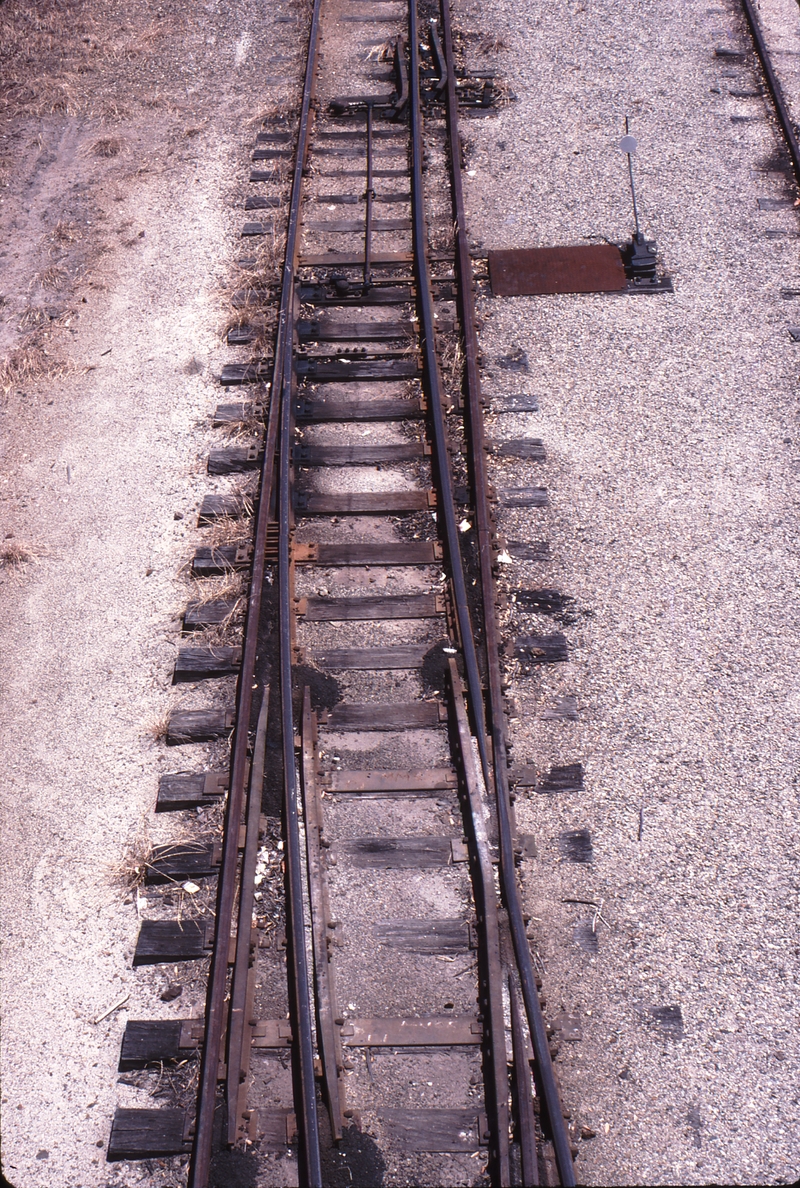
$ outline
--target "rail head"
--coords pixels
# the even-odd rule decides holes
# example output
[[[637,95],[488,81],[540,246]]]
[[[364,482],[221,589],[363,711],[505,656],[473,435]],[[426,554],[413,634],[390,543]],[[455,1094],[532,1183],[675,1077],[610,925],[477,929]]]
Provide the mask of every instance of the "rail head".
[[[561,1184],[568,1188],[575,1184],[573,1158],[552,1062],[524,920],[514,854],[503,701],[499,665],[499,639],[495,609],[494,562],[491,539],[491,516],[478,356],[471,259],[468,247],[462,180],[454,48],[449,0],[441,0],[442,41],[447,72],[445,94],[456,250],[458,300],[464,342],[467,434],[470,445],[470,469],[478,532],[479,564],[483,612],[483,634],[487,653],[488,691],[486,702],[492,753],[491,772],[488,768],[488,747],[485,741],[481,751],[487,787],[494,787],[500,845],[500,871],[504,902],[508,913],[521,988],[540,1082],[549,1121]],[[483,689],[476,683],[473,698],[480,696],[483,711]],[[480,726],[484,726],[482,711]]]

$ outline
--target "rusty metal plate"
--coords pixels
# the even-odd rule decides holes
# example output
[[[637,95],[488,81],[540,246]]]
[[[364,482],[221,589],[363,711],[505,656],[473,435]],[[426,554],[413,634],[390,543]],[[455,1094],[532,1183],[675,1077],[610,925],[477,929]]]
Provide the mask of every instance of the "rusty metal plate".
[[[627,286],[625,271],[620,251],[615,245],[602,244],[563,247],[491,251],[487,254],[493,295],[504,296],[623,291]]]

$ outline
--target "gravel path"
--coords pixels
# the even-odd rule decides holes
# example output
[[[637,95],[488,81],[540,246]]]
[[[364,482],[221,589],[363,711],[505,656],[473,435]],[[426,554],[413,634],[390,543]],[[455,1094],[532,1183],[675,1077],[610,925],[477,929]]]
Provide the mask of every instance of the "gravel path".
[[[627,113],[641,146],[636,165],[645,230],[658,241],[662,265],[674,276],[675,296],[484,299],[486,392],[528,391],[539,396],[539,415],[493,418],[495,436],[541,435],[549,457],[528,479],[550,488],[550,512],[505,513],[504,530],[512,539],[550,539],[554,562],[508,569],[509,587],[556,587],[576,600],[564,626],[542,616],[514,614],[507,632],[565,630],[570,662],[512,680],[519,708],[514,759],[547,770],[551,764],[584,763],[585,793],[521,796],[517,818],[539,836],[539,858],[524,871],[533,939],[544,961],[551,1017],[563,1008],[581,1018],[583,1042],[562,1044],[557,1063],[580,1146],[578,1177],[591,1184],[789,1183],[798,1176],[795,1128],[797,1095],[796,982],[798,623],[797,483],[800,461],[796,390],[797,347],[786,329],[800,318],[780,290],[798,286],[797,219],[785,177],[773,171],[779,145],[750,65],[714,56],[714,48],[747,49],[747,35],[734,7],[565,4],[553,13],[501,0],[488,16],[475,5],[461,7],[461,25],[506,43],[490,54],[519,98],[502,115],[467,125],[470,232],[482,248],[578,243],[628,237],[631,221],[624,158],[615,149]],[[588,829],[593,859],[579,864],[566,859],[563,832]],[[548,719],[546,712],[568,693],[577,696],[578,721]],[[783,40],[800,50],[800,12],[788,5]],[[760,211],[757,199],[787,195],[787,207]]]

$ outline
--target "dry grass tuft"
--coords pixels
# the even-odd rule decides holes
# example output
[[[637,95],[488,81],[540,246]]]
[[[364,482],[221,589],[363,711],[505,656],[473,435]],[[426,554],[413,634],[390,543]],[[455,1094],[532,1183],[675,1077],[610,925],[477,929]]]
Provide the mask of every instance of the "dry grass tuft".
[[[486,54],[501,52],[509,47],[506,42],[501,36],[491,35],[487,35],[480,43],[478,47],[481,53]]]
[[[6,74],[0,93],[0,112],[11,117],[30,116],[40,119],[48,115],[59,114],[70,116],[79,114],[83,106],[80,96],[81,87],[75,77],[66,76],[58,80],[42,76],[34,87],[26,81]],[[0,26],[0,41],[2,41],[2,26]]]
[[[52,264],[39,272],[35,273],[30,283],[30,288],[39,287],[52,290],[62,288],[69,278],[69,274],[65,268],[58,264]]]
[[[102,120],[119,122],[131,118],[131,112],[129,107],[120,103],[113,97],[103,100],[98,110],[98,114]]]
[[[140,831],[129,845],[119,863],[111,867],[111,872],[116,881],[121,884],[126,891],[135,891],[145,883],[153,852],[153,847],[146,823],[142,823]],[[178,840],[161,849],[161,857],[167,857],[171,854],[185,849],[190,839]],[[170,881],[177,885],[175,880]]]
[[[256,270],[261,276],[270,279],[274,277],[279,279],[282,273],[286,248],[285,233],[277,231],[273,221],[270,233],[259,239],[256,254]]]
[[[43,378],[53,378],[66,372],[67,364],[56,360],[45,350],[40,330],[30,335],[0,363],[0,391],[7,395],[11,390],[20,385]]]
[[[68,247],[80,241],[83,236],[82,230],[77,224],[64,220],[59,220],[52,229],[44,238],[43,242],[50,245],[51,253]]]
[[[248,120],[248,124],[254,126],[259,125],[263,125],[264,127],[281,124],[297,114],[294,109],[278,103],[273,103],[263,108],[260,113]]]
[[[21,331],[31,331],[48,327],[54,319],[46,308],[35,306],[31,306],[23,312],[20,318],[19,327]]]
[[[449,390],[457,391],[460,389],[463,375],[464,355],[460,338],[453,338],[443,344],[440,353],[442,375]]]
[[[273,353],[277,319],[273,315],[274,307],[259,311],[256,317],[250,318],[240,311],[228,318],[219,335],[226,346],[229,332],[233,330],[248,329],[254,336],[248,345],[252,358],[259,358]],[[269,403],[269,389],[253,393],[253,400],[244,403]]]
[[[238,610],[243,609],[243,599],[246,592],[247,581],[246,574],[242,571],[234,571],[217,578],[207,579],[203,581],[193,579],[191,601],[199,606],[203,606],[218,600],[229,599],[236,601]]]
[[[124,147],[124,142],[121,137],[109,136],[98,138],[93,144],[91,150],[94,156],[102,158],[113,158],[119,155],[122,151]]]
[[[85,37],[89,31],[78,0],[5,0],[0,9],[0,111],[9,116],[30,115],[40,118],[52,113],[75,114],[80,110],[81,73],[91,49],[76,37],[79,28]]]
[[[507,81],[501,78],[495,78],[493,83],[494,95],[494,107],[499,108],[510,106],[514,99],[513,93]]]
[[[211,649],[233,645],[241,643],[242,622],[245,606],[244,598],[234,600],[230,611],[220,623],[207,627],[200,631],[191,633],[191,647],[206,647]]]
[[[231,517],[221,517],[203,529],[203,545],[213,548],[228,545],[244,545],[250,542],[251,536],[248,524]]]
[[[221,427],[221,431],[225,438],[226,445],[245,445],[249,447],[253,444],[252,439],[253,435],[261,436],[264,432],[266,416],[255,411],[255,404],[245,405],[245,410],[241,420]]]
[[[152,845],[145,826],[143,825],[141,831],[128,847],[119,863],[112,868],[112,872],[118,882],[127,890],[134,890],[143,885],[145,879],[149,857],[152,850]]]
[[[1,0],[0,5],[0,115],[12,118],[27,117],[42,118],[50,114],[75,115],[85,112],[116,118],[122,109],[116,99],[125,65],[156,54],[184,18],[173,13],[170,21],[151,20],[144,28],[136,23],[139,14],[109,13],[84,0]],[[144,99],[148,91],[138,78],[129,76],[127,94],[138,91]]]
[[[162,742],[166,740],[170,720],[173,710],[171,709],[154,718],[145,724],[145,733],[151,737],[156,741]]]
[[[37,560],[42,554],[41,550],[35,550],[32,546],[13,539],[5,539],[0,546],[0,566],[11,568],[20,568],[26,564]]]

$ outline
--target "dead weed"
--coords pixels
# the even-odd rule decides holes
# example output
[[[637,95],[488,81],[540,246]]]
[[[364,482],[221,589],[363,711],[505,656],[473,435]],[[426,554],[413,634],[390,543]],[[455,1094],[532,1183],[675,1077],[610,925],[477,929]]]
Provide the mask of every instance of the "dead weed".
[[[55,312],[39,306],[29,306],[21,315],[18,326],[21,331],[28,332],[48,327],[55,321],[61,320],[65,315],[61,312]]]
[[[0,545],[0,566],[17,569],[28,563],[37,561],[44,554],[43,550],[26,543],[7,537]]]
[[[286,123],[298,113],[292,108],[278,103],[274,103],[263,108],[260,113],[248,120],[248,124],[252,126],[262,125],[265,127]]]
[[[116,881],[120,883],[125,890],[132,891],[143,885],[146,875],[148,860],[152,850],[152,845],[145,825],[126,849],[120,861],[111,867],[111,872]]]
[[[117,157],[123,151],[125,142],[121,137],[113,136],[105,136],[97,139],[91,146],[91,152],[94,156],[106,159]]]
[[[227,545],[241,546],[250,542],[250,535],[245,526],[237,519],[230,517],[223,517],[213,521],[208,527],[204,528],[203,539],[204,546],[215,548]]]
[[[19,385],[45,378],[53,378],[65,374],[68,369],[68,363],[56,360],[45,348],[41,331],[36,331],[26,337],[18,347],[12,350],[0,364],[0,389],[6,396],[13,389]]]
[[[484,37],[478,47],[480,52],[484,54],[497,53],[507,49],[509,44],[501,37],[493,34]]]
[[[54,226],[43,238],[43,243],[48,246],[51,255],[61,251],[80,241],[83,237],[82,229],[75,223],[60,219]]]
[[[219,578],[209,579],[202,581],[195,579],[193,583],[193,592],[191,599],[195,606],[204,606],[220,600],[230,600],[240,604],[246,592],[246,575],[241,571],[234,571]]]
[[[149,735],[157,742],[164,742],[167,737],[170,721],[173,711],[171,709],[148,721],[145,726],[145,733]]]
[[[168,36],[176,36],[175,17],[170,22],[153,20],[143,27],[137,27],[131,15],[129,25],[125,23],[125,14],[111,14],[83,0],[4,0],[0,5],[0,112],[7,116],[42,118],[51,114],[74,115],[86,112],[106,114],[109,95],[102,95],[104,74],[112,97],[119,84],[118,73],[121,64],[152,56]]]
[[[128,846],[119,862],[111,866],[112,877],[121,885],[126,892],[136,891],[144,885],[147,880],[148,871],[156,869],[152,862],[154,848],[146,824],[142,824],[140,831]],[[187,837],[158,847],[159,858],[164,859],[183,852],[190,846],[203,844]],[[170,879],[169,882],[179,885],[177,880]]]
[[[30,288],[38,287],[48,290],[53,290],[61,288],[65,285],[69,278],[69,273],[64,267],[58,264],[47,265],[46,268],[34,274],[30,283]]]

